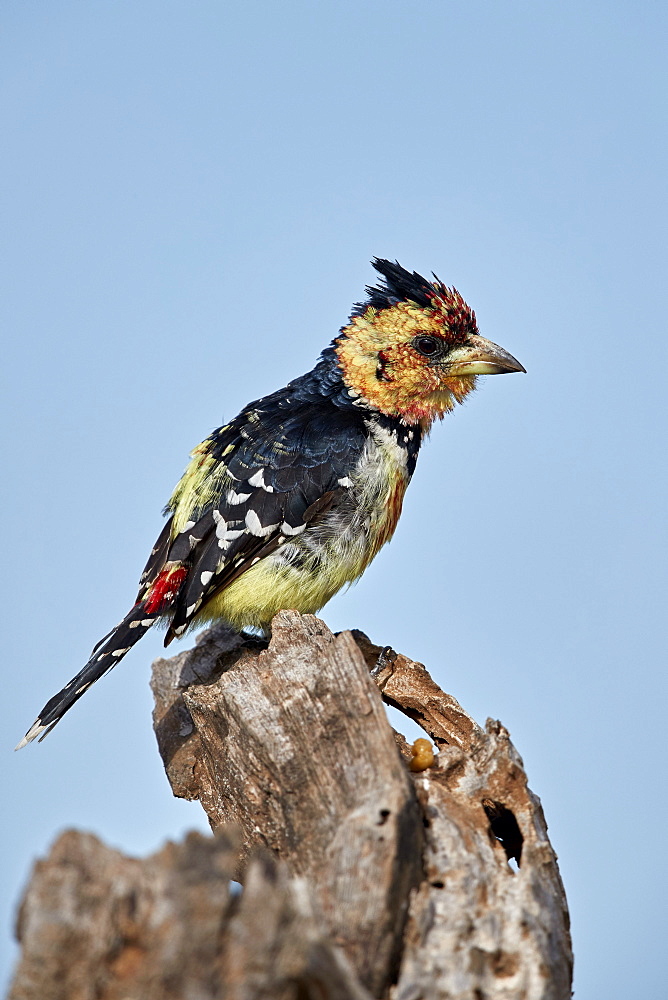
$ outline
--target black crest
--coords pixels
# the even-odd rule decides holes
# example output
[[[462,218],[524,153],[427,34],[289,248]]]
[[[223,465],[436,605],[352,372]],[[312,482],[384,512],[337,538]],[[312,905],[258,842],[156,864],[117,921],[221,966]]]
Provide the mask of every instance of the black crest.
[[[439,295],[439,289],[417,272],[409,272],[398,263],[375,257],[371,262],[373,267],[383,277],[377,286],[366,286],[365,290],[369,298],[364,302],[355,304],[352,315],[362,315],[369,306],[381,310],[395,305],[400,301],[410,300],[423,307],[430,307],[432,298]]]

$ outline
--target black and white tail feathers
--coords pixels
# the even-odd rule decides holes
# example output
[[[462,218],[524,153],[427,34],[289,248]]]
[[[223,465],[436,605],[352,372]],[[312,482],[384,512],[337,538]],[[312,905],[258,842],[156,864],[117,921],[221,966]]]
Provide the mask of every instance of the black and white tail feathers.
[[[152,613],[147,612],[142,601],[134,607],[116,627],[95,646],[88,661],[81,671],[47,702],[33,725],[15,749],[20,749],[36,738],[43,739],[65,714],[93,683],[114,667],[139,639],[143,637],[160,616],[159,610]]]

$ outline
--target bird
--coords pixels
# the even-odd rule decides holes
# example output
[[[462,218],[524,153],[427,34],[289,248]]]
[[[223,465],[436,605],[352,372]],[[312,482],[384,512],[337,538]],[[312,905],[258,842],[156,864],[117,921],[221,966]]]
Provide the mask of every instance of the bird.
[[[312,370],[273,393],[251,402],[230,422],[216,429],[195,450],[163,513],[168,517],[141,576],[136,601],[122,621],[97,643],[83,669],[48,701],[16,750],[37,738],[43,739],[93,683],[114,667],[156,622],[166,626],[165,646],[193,627],[218,621],[269,636],[271,619],[281,608],[316,614],[344,585],[355,582],[395,531],[420,448],[433,423],[448,414],[475,389],[478,376],[526,371],[510,353],[479,334],[475,314],[455,288],[446,286],[432,271],[431,280],[390,260],[376,257],[370,261],[378,276]]]

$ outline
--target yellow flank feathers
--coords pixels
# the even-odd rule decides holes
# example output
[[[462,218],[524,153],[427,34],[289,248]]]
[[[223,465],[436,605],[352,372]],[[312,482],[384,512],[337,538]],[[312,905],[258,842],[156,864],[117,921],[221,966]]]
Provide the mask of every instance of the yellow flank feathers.
[[[174,513],[171,535],[172,539],[182,532],[189,521],[195,521],[201,512],[217,497],[229,478],[224,465],[220,464],[215,469],[216,461],[208,452],[212,439],[206,439],[192,451],[190,460],[166,507]]]
[[[247,570],[235,581],[222,591],[212,597],[196,617],[193,624],[197,627],[204,623],[222,618],[237,628],[250,627],[266,628],[277,611],[287,608],[297,609],[302,613],[316,613],[342,587],[351,580],[346,568],[340,563],[331,562],[326,570],[322,569],[317,573],[302,572],[268,559],[263,559]],[[353,575],[353,579],[361,575],[363,569]]]

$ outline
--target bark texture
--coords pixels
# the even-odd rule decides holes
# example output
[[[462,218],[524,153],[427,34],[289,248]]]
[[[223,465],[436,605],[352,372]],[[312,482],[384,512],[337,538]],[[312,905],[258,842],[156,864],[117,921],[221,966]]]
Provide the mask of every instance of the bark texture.
[[[96,837],[73,830],[60,835],[46,860],[38,862],[18,916],[18,935],[24,951],[7,1000],[261,1000],[331,997],[335,1000],[370,1000],[342,954],[329,940],[322,918],[315,912],[306,882],[290,877],[284,864],[258,851],[248,866],[245,890],[239,898],[230,893],[230,880],[238,860],[239,831],[223,830],[213,839],[191,832],[182,844],[170,844],[146,860],[131,859],[102,844]]]
[[[173,794],[201,801],[217,837],[212,842],[197,836],[142,862],[123,858],[84,835],[68,834],[55,845],[51,859],[40,864],[24,900],[18,929],[25,950],[10,1000],[170,998],[247,998],[437,1000],[566,1000],[570,995],[572,961],[566,900],[539,800],[528,788],[522,761],[502,724],[489,720],[484,730],[432,680],[424,666],[370,642],[361,632],[332,634],[319,619],[286,611],[275,617],[270,647],[250,644],[220,628],[204,633],[194,650],[154,664],[155,731]],[[417,720],[439,749],[432,767],[410,773],[410,747],[389,725],[382,700]],[[48,969],[53,982],[68,982],[64,992],[49,992],[42,971]],[[53,951],[77,956],[65,974]],[[231,876],[244,882],[243,893],[232,899],[228,886]],[[116,983],[119,969],[130,969],[123,991]],[[85,915],[99,930],[86,934]],[[89,865],[87,851],[100,854]]]

